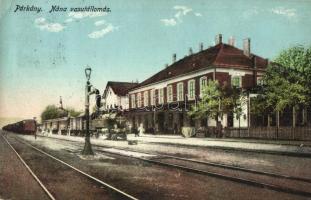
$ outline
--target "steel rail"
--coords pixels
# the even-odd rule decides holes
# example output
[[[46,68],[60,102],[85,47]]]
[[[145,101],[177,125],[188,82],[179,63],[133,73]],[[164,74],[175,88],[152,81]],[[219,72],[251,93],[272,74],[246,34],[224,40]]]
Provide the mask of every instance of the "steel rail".
[[[306,191],[299,190],[288,187],[265,183],[257,181],[241,178],[236,177],[213,172],[204,170],[196,169],[197,168],[188,167],[176,164],[173,164],[155,160],[156,159],[150,159],[132,156],[110,151],[104,150],[99,150],[97,151],[104,152],[110,154],[114,154],[119,156],[128,157],[140,160],[147,162],[164,166],[174,168],[180,169],[185,171],[194,173],[199,174],[206,175],[214,177],[232,181],[245,184],[254,186],[262,188],[266,188],[277,191],[286,193],[299,195],[309,197],[311,197],[311,193]]]
[[[93,146],[104,148],[113,148],[119,150],[123,150],[140,153],[157,155],[157,156],[161,157],[162,156],[179,160],[187,161],[195,163],[203,164],[211,166],[240,171],[248,172],[250,173],[263,175],[280,178],[301,181],[311,183],[311,179],[309,178],[305,178],[293,176],[283,174],[271,173],[273,172],[260,171],[243,167],[239,167],[231,165],[206,161],[202,161],[193,159],[189,159],[180,157],[163,154],[154,153],[146,151],[147,152],[142,151],[134,150],[126,148],[116,147],[108,145],[99,145],[93,144]],[[48,137],[48,138],[65,141],[69,141],[73,143],[79,143],[78,141],[74,141],[67,139],[58,138],[54,138]]]
[[[36,181],[44,191],[51,200],[56,200],[55,198],[48,190],[40,180],[31,169],[22,158],[19,154],[9,142],[5,137],[1,134],[4,139],[6,142],[15,153],[19,159],[30,173]]]
[[[299,190],[288,187],[271,184],[261,182],[242,178],[235,177],[209,171],[197,169],[190,167],[183,166],[181,165],[168,163],[151,159],[144,158],[132,156],[106,150],[98,149],[98,151],[106,153],[118,155],[119,156],[128,157],[160,165],[168,167],[172,167],[186,171],[199,174],[211,176],[240,183],[242,183],[262,188],[266,188],[277,191],[286,193],[299,195],[304,196],[311,197],[311,193],[306,191]],[[182,158],[163,154],[155,154],[148,152],[147,153],[142,151],[130,150],[126,148],[116,148],[112,146],[106,145],[95,145],[93,146],[104,148],[111,148],[119,150],[123,150],[127,151],[154,155],[160,159],[167,157],[181,160],[193,162],[203,164],[230,169],[243,171],[257,174],[288,179],[309,182],[311,181],[310,179],[301,178],[299,177],[295,177],[267,172],[258,171],[250,169],[237,167],[223,164],[208,162]],[[54,139],[66,141],[70,141],[74,143],[80,143],[77,141],[72,141],[67,139],[53,138]]]
[[[24,144],[47,156],[65,165],[78,172],[97,182],[120,194],[121,194],[126,197],[133,200],[138,200],[138,198],[136,198],[124,192],[101,180],[84,172],[73,166],[60,159],[59,159],[48,153],[24,141],[22,141],[19,139],[15,138],[15,139]]]
[[[157,155],[157,156],[161,157],[165,157],[174,159],[179,160],[191,162],[201,164],[217,167],[221,168],[230,169],[234,170],[247,172],[255,174],[257,174],[274,177],[286,179],[294,180],[311,183],[311,179],[307,178],[292,176],[281,174],[274,173],[262,171],[258,171],[253,169],[249,169],[244,167],[239,167],[231,165],[224,164],[218,163],[213,162],[203,161],[192,159],[184,158],[176,156],[173,156],[165,154],[160,154],[148,152],[133,150],[131,150],[127,148],[116,148],[112,146],[94,145],[95,146],[100,147],[115,148],[113,149],[123,150],[140,153]]]

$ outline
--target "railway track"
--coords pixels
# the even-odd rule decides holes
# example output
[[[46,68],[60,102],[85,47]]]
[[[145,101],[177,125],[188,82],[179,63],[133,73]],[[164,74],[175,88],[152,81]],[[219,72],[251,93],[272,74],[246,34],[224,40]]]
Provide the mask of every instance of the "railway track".
[[[249,169],[242,168],[238,168],[231,166],[222,165],[220,164],[210,163],[185,159],[179,157],[158,155],[150,154],[150,156],[144,157],[140,157],[132,156],[121,153],[117,153],[113,151],[107,150],[98,149],[98,151],[105,153],[115,154],[121,156],[130,157],[141,160],[147,162],[172,168],[176,168],[182,170],[193,173],[210,176],[223,179],[258,187],[265,188],[281,192],[309,197],[311,197],[311,190],[310,192],[311,184],[311,180],[309,179],[278,174],[273,174],[266,172],[257,171]],[[195,165],[199,163],[206,166],[213,165],[214,169],[207,167]],[[134,151],[141,154],[148,155],[148,153],[139,151]],[[289,183],[282,180],[289,180],[294,182]],[[181,162],[176,162],[177,160],[180,161],[181,160],[189,163]],[[219,168],[226,169],[226,171],[219,170]],[[307,190],[301,190],[300,187],[303,187]],[[236,171],[240,171],[237,175]],[[241,174],[242,171],[245,174]]]
[[[52,200],[56,200],[55,198],[51,193],[40,180],[31,169],[23,159],[14,148],[5,137],[1,134],[1,135],[5,141],[10,147],[16,155],[18,158],[26,168],[28,170],[31,175],[43,190],[48,197],[48,198]]]
[[[112,192],[118,194],[116,195],[120,197],[120,199],[127,199],[136,200],[138,199],[109,184],[89,174],[84,172],[73,166],[62,160],[57,158],[50,154],[36,147],[25,141],[20,139],[14,138],[14,139],[23,144],[29,147],[45,156],[52,159],[76,172],[85,177],[86,177],[94,182],[94,183],[99,184],[105,188],[112,191]],[[39,184],[40,186],[51,200],[55,200],[58,198],[54,197],[57,195],[52,195],[53,193],[48,188],[38,177],[18,152],[11,144],[6,137],[1,134],[4,139],[16,154],[17,156],[25,166],[34,178]]]
[[[304,196],[305,197],[311,197],[311,179],[280,174],[278,174],[233,166],[229,165],[183,158],[164,154],[156,154],[149,152],[130,150],[127,148],[116,148],[111,146],[95,145],[96,151],[126,157],[137,159],[142,161],[167,167],[182,170],[189,172],[223,179],[240,183],[273,190],[286,193]],[[135,152],[141,155],[139,156],[135,156]],[[77,142],[71,141],[72,143],[77,144]],[[57,139],[60,140],[65,140],[61,139]]]

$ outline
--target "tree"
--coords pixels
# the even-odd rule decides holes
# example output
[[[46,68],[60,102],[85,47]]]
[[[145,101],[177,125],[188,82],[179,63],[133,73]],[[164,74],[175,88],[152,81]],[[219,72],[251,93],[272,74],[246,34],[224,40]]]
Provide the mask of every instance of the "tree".
[[[209,117],[215,119],[217,125],[220,116],[221,117],[227,113],[232,112],[236,114],[239,118],[242,114],[242,110],[243,102],[241,96],[241,92],[239,88],[232,87],[225,83],[221,87],[217,80],[215,81],[209,80],[206,87],[203,90],[202,96],[200,101],[196,105],[192,106],[189,115],[195,118],[200,119],[206,119]]]
[[[301,46],[302,45],[298,45],[285,50],[284,50],[279,54],[275,60],[276,63],[278,63],[288,70],[293,74],[295,74],[295,79],[291,80],[292,83],[295,83],[301,85],[305,88],[304,93],[301,94],[306,96],[305,97],[307,101],[305,105],[303,105],[307,107],[310,106],[311,92],[311,86],[310,88],[311,82],[311,46],[307,47]]]
[[[220,100],[222,96],[221,89],[218,82],[209,80],[207,85],[202,91],[202,97],[201,101],[198,102],[197,105],[192,106],[190,111],[188,114],[193,117],[199,119],[206,119],[210,117],[216,120],[216,123],[218,123],[218,119],[221,114],[220,107]]]
[[[274,63],[270,63],[263,78],[264,82],[264,87],[259,92],[260,95],[254,99],[255,105],[253,108],[257,113],[268,113],[277,112],[277,127],[279,123],[279,113],[284,111],[287,108],[293,108],[293,124],[295,127],[295,110],[299,107],[305,108],[310,106],[311,92],[310,86],[311,82],[311,48],[305,50],[302,46],[296,46],[281,52],[279,56],[276,58]]]
[[[63,110],[58,108],[57,106],[53,105],[48,105],[41,114],[41,119],[44,120],[59,118],[67,116],[67,112]]]
[[[73,108],[72,107],[68,107],[65,109],[69,114],[69,116],[73,117],[77,117],[83,112],[81,111],[77,111]]]

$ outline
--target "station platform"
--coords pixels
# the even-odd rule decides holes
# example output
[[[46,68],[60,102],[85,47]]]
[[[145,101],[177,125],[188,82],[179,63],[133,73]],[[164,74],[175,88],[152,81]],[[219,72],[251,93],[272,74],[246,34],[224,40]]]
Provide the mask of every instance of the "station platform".
[[[245,151],[263,153],[284,155],[302,157],[311,157],[311,150],[310,141],[293,141],[271,140],[240,139],[204,138],[185,138],[181,136],[165,135],[153,135],[145,134],[137,137],[133,134],[127,134],[127,141],[117,141],[105,140],[105,137],[95,138],[91,138],[91,142],[96,145],[107,145],[118,146],[123,147],[128,145],[129,141],[135,141],[135,143],[142,143],[146,144],[148,143],[162,145],[168,145],[188,147],[207,148],[221,149],[226,150]],[[44,136],[75,141],[84,142],[84,138],[75,136],[58,135],[52,134],[53,135],[42,134],[38,135]]]

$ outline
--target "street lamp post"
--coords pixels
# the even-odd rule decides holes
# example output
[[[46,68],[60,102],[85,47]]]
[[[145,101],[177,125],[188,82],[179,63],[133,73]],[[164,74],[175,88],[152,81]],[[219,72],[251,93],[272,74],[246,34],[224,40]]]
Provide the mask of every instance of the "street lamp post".
[[[84,148],[82,152],[83,155],[94,155],[91,144],[90,139],[89,122],[89,117],[90,119],[89,112],[89,96],[91,91],[91,85],[89,79],[90,81],[91,72],[91,68],[89,67],[88,66],[85,70],[86,79],[87,79],[85,90],[85,113],[86,125],[85,130],[86,128],[85,139],[85,143]]]

